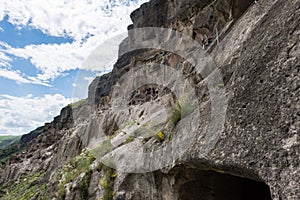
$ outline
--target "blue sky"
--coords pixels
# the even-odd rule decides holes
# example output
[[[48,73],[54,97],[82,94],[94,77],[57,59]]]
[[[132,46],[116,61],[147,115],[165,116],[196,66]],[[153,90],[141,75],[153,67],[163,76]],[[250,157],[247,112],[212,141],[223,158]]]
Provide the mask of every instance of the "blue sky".
[[[126,32],[127,27],[131,22],[129,17],[130,13],[147,0],[74,0],[66,1],[32,0],[23,1],[17,0],[0,0],[0,126],[0,135],[15,135],[24,134],[46,122],[51,121],[54,116],[58,115],[61,108],[71,102],[86,97],[88,85],[94,77],[110,70],[112,66],[112,62],[115,58],[102,58],[106,61],[111,59],[111,62],[89,66],[85,66],[86,61],[95,48],[117,35]],[[102,46],[105,51],[110,51],[111,46]],[[115,41],[116,45],[121,41]]]

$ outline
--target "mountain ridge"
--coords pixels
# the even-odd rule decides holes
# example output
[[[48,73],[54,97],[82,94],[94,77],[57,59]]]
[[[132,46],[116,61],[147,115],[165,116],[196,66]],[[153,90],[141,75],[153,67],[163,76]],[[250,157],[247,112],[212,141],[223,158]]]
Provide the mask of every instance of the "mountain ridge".
[[[299,66],[299,26],[296,21],[299,17],[299,1],[270,0],[254,2],[249,0],[237,1],[213,1],[177,0],[171,1],[153,0],[142,6],[131,14],[133,25],[129,25],[129,37],[120,44],[120,50],[132,45],[131,41],[140,37],[130,30],[147,27],[159,27],[170,28],[186,35],[199,43],[202,51],[209,52],[216,68],[208,70],[206,78],[181,57],[159,49],[142,49],[133,51],[120,56],[111,73],[98,77],[90,84],[88,99],[75,106],[69,105],[61,110],[60,114],[52,122],[21,138],[21,146],[27,148],[22,152],[12,157],[4,164],[0,174],[0,199],[22,198],[27,199],[145,199],[196,199],[201,195],[205,199],[217,199],[222,197],[241,199],[239,192],[250,192],[251,197],[263,199],[265,195],[273,199],[299,199],[299,177],[294,175],[299,173]],[[172,87],[166,88],[153,84],[148,84],[135,88],[130,83],[137,79],[127,75],[140,69],[146,69],[148,63],[156,63],[144,77],[160,77],[161,64],[171,66],[167,79],[173,81],[171,74],[174,69],[180,72],[190,85],[195,88],[200,114],[183,114],[183,110],[189,110],[190,106],[180,102]],[[216,142],[206,139],[211,117],[213,100],[207,81],[217,71],[221,72],[223,82],[216,85],[220,90],[226,90],[228,104],[224,126]],[[115,168],[110,168],[99,161],[99,157],[105,157],[110,152],[139,152],[140,139],[145,151],[163,167],[148,172],[138,173],[128,173],[128,166],[138,166],[144,162],[148,164],[149,159],[138,162],[133,158],[127,160],[117,159]],[[182,156],[173,158],[173,151],[161,160],[156,150],[172,141],[181,141],[184,147],[183,138],[188,139],[193,137]],[[113,105],[118,92],[130,91],[132,86],[135,90],[129,96],[130,101],[126,105],[130,110],[130,114],[115,110]],[[251,184],[256,184],[268,193],[251,191]],[[150,129],[148,119],[153,119],[159,115],[159,121]],[[222,187],[227,189],[233,196],[220,191]],[[154,132],[149,135],[140,135],[145,131]],[[179,46],[185,46],[185,41],[179,41]],[[185,129],[189,134],[181,133],[180,129]],[[203,157],[205,147],[210,150]],[[249,185],[245,188],[236,189],[244,184]],[[127,139],[122,141],[123,135],[128,135]],[[123,83],[121,90],[116,86]],[[226,174],[227,179],[219,174]],[[213,149],[208,148],[212,143]],[[208,180],[205,184],[202,179]],[[95,147],[94,141],[98,142]]]

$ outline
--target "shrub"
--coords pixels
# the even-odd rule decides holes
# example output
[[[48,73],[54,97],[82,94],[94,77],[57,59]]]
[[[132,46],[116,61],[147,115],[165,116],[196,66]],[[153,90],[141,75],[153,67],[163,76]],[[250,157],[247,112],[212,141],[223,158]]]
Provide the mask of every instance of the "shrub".
[[[92,173],[92,172],[93,171],[89,170],[80,181],[81,182],[77,183],[78,188],[80,192],[80,196],[82,200],[88,200],[89,198],[89,192],[88,190],[91,177]]]
[[[102,197],[99,199],[106,200],[112,200],[114,196],[113,188],[114,184],[114,180],[117,176],[117,174],[115,170],[106,166],[102,164],[102,169],[104,173],[104,175],[99,181],[101,185],[103,188],[104,192],[103,197]]]
[[[125,141],[124,143],[127,144],[133,141],[134,141],[135,137],[132,135],[130,135]]]
[[[33,198],[37,193],[41,194],[42,193],[46,190],[46,185],[44,184],[39,184],[39,180],[41,180],[45,173],[44,172],[40,172],[40,173],[29,174],[25,174],[21,177],[19,182],[15,182],[10,184],[9,186],[5,188],[1,188],[1,186],[0,185],[0,190],[5,190],[10,191],[0,198],[3,200],[11,200],[20,199],[29,200]]]
[[[87,189],[89,185],[88,184],[91,174],[90,166],[93,162],[95,159],[92,154],[89,153],[91,152],[85,151],[78,156],[70,160],[68,164],[62,169],[62,172],[57,175],[57,178],[63,180],[57,180],[59,181],[58,188],[58,196],[60,199],[64,199],[65,197],[66,192],[65,185],[73,181],[82,173],[86,173],[81,182],[79,182],[78,186],[82,196],[86,196]]]
[[[157,133],[156,136],[159,141],[163,141],[165,137],[163,132],[161,131]]]

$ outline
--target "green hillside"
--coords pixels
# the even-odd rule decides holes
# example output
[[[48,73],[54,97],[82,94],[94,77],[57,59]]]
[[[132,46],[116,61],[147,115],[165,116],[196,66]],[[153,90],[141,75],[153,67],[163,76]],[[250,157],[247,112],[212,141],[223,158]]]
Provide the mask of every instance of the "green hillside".
[[[0,136],[0,149],[2,149],[6,147],[16,141],[20,139],[21,136]]]
[[[14,155],[21,151],[23,149],[19,149],[18,144],[19,146],[19,138],[20,140],[21,136],[0,136],[0,168],[1,170],[2,166],[6,161],[8,159],[13,155]]]

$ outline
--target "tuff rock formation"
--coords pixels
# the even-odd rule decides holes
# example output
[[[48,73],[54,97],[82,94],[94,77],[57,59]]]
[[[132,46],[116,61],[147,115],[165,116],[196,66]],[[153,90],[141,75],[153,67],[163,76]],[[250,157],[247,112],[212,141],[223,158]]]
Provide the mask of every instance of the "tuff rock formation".
[[[225,199],[300,199],[300,143],[299,139],[300,119],[299,34],[300,0],[267,0],[263,1],[243,0],[165,0],[150,0],[131,14],[133,24],[128,27],[129,35],[120,45],[120,56],[111,73],[96,78],[89,87],[88,99],[62,109],[61,114],[51,122],[22,138],[19,146],[27,148],[6,161],[0,172],[0,199],[130,199],[134,200],[149,199],[175,200],[196,199],[212,200]],[[162,27],[162,42],[151,48],[138,49],[134,48],[137,43],[143,47],[153,40],[152,36],[156,32],[138,32],[146,27]],[[192,59],[201,59],[205,60],[203,68],[199,69]],[[167,48],[175,33],[177,35],[171,50]],[[184,37],[190,38],[196,46],[192,46]],[[163,31],[168,29],[176,30],[176,33]],[[192,56],[186,59],[183,55]]]

